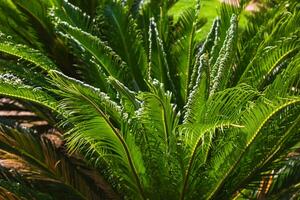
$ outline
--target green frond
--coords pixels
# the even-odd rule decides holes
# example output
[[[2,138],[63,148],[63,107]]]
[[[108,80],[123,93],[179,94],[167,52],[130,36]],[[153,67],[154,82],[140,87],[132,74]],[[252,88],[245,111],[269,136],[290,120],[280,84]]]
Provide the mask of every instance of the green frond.
[[[225,40],[228,34],[228,31],[233,21],[232,17],[234,16],[239,19],[240,14],[242,10],[242,6],[237,6],[235,0],[232,5],[229,3],[222,2],[221,6],[219,10],[219,16],[220,22],[218,27],[216,31],[215,42],[214,40],[214,45],[210,54],[210,65],[213,66],[215,65],[218,58],[219,58],[220,52],[222,48],[225,43]],[[241,0],[239,4],[242,4]],[[234,20],[238,21],[238,19]]]
[[[74,58],[70,55],[69,50],[66,43],[60,35],[55,32],[55,28],[47,14],[50,8],[54,6],[57,6],[63,2],[60,0],[51,0],[47,1],[35,0],[34,2],[30,2],[19,0],[4,0],[5,4],[9,7],[12,7],[14,11],[13,12],[9,9],[3,9],[4,16],[5,16],[3,20],[6,21],[3,24],[5,28],[0,30],[7,35],[11,35],[14,39],[13,43],[19,44],[23,44],[29,47],[40,51],[47,56],[52,59],[58,66],[61,70],[67,72],[72,73],[71,66]]]
[[[184,159],[184,167],[185,169],[184,178],[180,185],[181,187],[180,199],[193,199],[203,194],[203,192],[199,186],[202,181],[204,173],[209,166],[208,161],[210,157],[211,149],[213,145],[213,142],[216,138],[216,133],[222,134],[224,129],[237,129],[241,127],[241,126],[234,123],[234,121],[225,120],[223,121],[219,121],[219,123],[213,124],[202,124],[197,126],[187,127],[183,126],[181,131],[183,136],[182,140],[184,141],[183,144],[184,152],[188,155]]]
[[[219,120],[230,120],[237,119],[238,116],[242,111],[247,104],[252,100],[262,95],[262,94],[257,91],[252,87],[245,84],[241,84],[235,87],[229,88],[222,91],[216,93],[208,98],[204,112],[206,113],[199,116],[198,121],[203,123],[210,122],[216,122]]]
[[[169,65],[167,58],[167,54],[166,54],[164,46],[163,41],[160,37],[159,31],[157,25],[154,18],[150,18],[149,31],[149,55],[148,76],[148,81],[155,80],[155,79],[162,83],[166,86],[168,90],[172,91],[173,93],[177,93],[175,87],[174,83],[171,77]]]
[[[176,75],[179,80],[176,87],[179,87],[180,95],[184,102],[188,101],[187,100],[189,89],[188,91],[189,82],[192,72],[192,66],[195,61],[194,54],[195,54],[196,42],[195,38],[197,29],[196,25],[198,16],[198,12],[194,9],[188,9],[181,14],[177,22],[178,24],[176,28],[180,30],[172,34],[178,34],[179,38],[172,44],[171,48],[172,54],[172,58],[178,62],[174,62],[174,65],[177,65],[176,70]]]
[[[263,79],[270,80],[283,69],[285,68],[290,61],[299,51],[299,41],[297,38],[299,37],[299,33],[295,27],[295,24],[299,23],[299,12],[288,12],[284,6],[281,3],[278,8],[281,12],[276,9],[259,15],[250,19],[256,22],[261,18],[263,19],[273,17],[269,20],[263,20],[262,24],[256,25],[250,22],[247,29],[244,33],[241,43],[246,43],[241,48],[240,63],[241,67],[237,71],[239,82],[252,81],[262,89],[264,89],[264,83]],[[250,75],[257,76],[252,80],[249,79]],[[249,37],[251,38],[249,42]]]
[[[121,120],[121,110],[120,106],[109,98],[109,96],[102,92],[99,89],[84,83],[76,79],[69,77],[58,71],[52,71],[51,70],[50,75],[55,86],[57,86],[61,90],[55,89],[52,90],[56,93],[57,93],[63,97],[68,97],[74,95],[74,97],[81,98],[86,101],[96,105],[100,107],[103,111],[105,115],[109,116],[110,118],[116,122],[122,121]]]
[[[126,64],[122,60],[115,52],[102,41],[97,37],[76,27],[72,26],[66,22],[62,21],[57,17],[58,28],[59,26],[63,31],[67,33],[66,37],[68,37],[76,43],[87,52],[95,59],[96,63],[100,65],[102,70],[108,75],[115,77],[122,78],[121,76]],[[101,77],[104,75],[100,74],[97,76]]]
[[[91,28],[91,24],[92,20],[90,16],[82,11],[79,7],[77,7],[65,0],[61,0],[61,5],[54,7],[50,10],[49,15],[52,19],[53,17],[55,21],[63,21],[67,23],[71,26],[76,27],[86,32],[88,32]]]
[[[0,24],[1,32],[5,33],[5,34],[13,36],[14,38],[15,43],[20,43],[32,46],[38,47],[42,44],[37,40],[37,35],[35,30],[34,29],[31,25],[28,19],[17,7],[11,0],[0,1]]]
[[[14,56],[21,60],[23,60],[27,61],[44,70],[47,72],[50,70],[57,69],[57,68],[53,62],[46,56],[37,50],[33,49],[21,44],[18,44],[14,43],[12,38],[1,33],[0,34],[0,52]]]
[[[12,75],[6,74],[0,74],[0,92],[1,96],[4,96],[17,99],[28,101],[32,102],[45,107],[56,113],[60,113],[60,110],[57,108],[58,102],[55,98],[50,95],[45,91],[40,88],[27,85],[23,84],[21,80],[17,78],[12,77]]]
[[[0,74],[10,74],[15,76],[22,80],[24,84],[32,85],[33,86],[45,87],[45,88],[49,87],[47,80],[47,77],[43,75],[45,74],[39,73],[38,74],[39,70],[37,69],[32,69],[29,71],[27,67],[23,67],[23,65],[28,65],[28,63],[24,62],[17,62],[17,63],[13,60],[8,60],[0,59]]]
[[[207,54],[209,58],[211,53],[215,50],[212,50],[215,45],[215,44],[217,41],[220,23],[220,19],[218,18],[216,19],[215,19],[211,28],[211,29],[202,45],[199,49],[196,55],[195,62],[193,66],[192,71],[191,77],[189,83],[189,91],[191,92],[197,81],[199,74],[198,75],[200,65],[201,57],[203,54]]]
[[[72,3],[75,6],[79,8],[83,11],[81,12],[87,13],[89,16],[94,17],[96,14],[98,6],[100,6],[108,2],[107,0],[91,0],[87,1],[77,0],[72,0],[68,2]],[[53,0],[56,1],[62,1],[60,0]],[[67,0],[63,0],[65,1]],[[64,1],[63,3],[65,3]]]
[[[176,156],[176,144],[177,142],[175,129],[179,121],[179,117],[175,110],[175,106],[171,104],[171,92],[165,91],[162,84],[158,82],[154,82],[150,87],[152,91],[151,93],[145,92],[139,94],[138,99],[142,102],[141,107],[136,113],[136,118],[133,118],[133,123],[137,123],[138,128],[136,133],[139,141],[140,141],[141,151],[142,151],[146,166],[147,172],[151,177],[151,195],[153,199],[160,198],[174,198],[179,195],[178,190],[178,185],[169,186],[168,188],[164,188],[163,185],[168,184],[169,181],[174,182],[179,182],[180,178],[180,173],[178,163]]]
[[[70,53],[76,58],[76,62],[72,64],[72,70],[76,71],[76,75],[89,84],[97,87],[101,87],[104,91],[108,91],[107,86],[106,79],[108,74],[106,69],[112,70],[117,67],[118,68],[119,61],[118,61],[117,55],[113,55],[114,53],[105,43],[92,34],[92,25],[94,21],[88,14],[84,13],[81,9],[66,1],[62,1],[61,4],[52,8],[49,13],[49,17],[56,26],[58,33],[64,37],[63,39],[67,41],[69,46]],[[86,41],[82,38],[87,37],[90,39]],[[98,60],[101,59],[101,62]],[[83,44],[81,43],[83,40]]]
[[[29,2],[18,0],[12,0],[12,1],[17,8],[23,13],[24,13],[29,20],[28,20],[36,30],[40,29],[39,31],[43,32],[46,35],[42,36],[38,36],[41,37],[50,36],[52,31],[51,28],[53,27],[49,26],[50,22],[48,18],[47,17],[48,8],[53,5],[51,1],[37,1]],[[40,30],[43,29],[43,31]]]
[[[182,184],[181,196],[182,200],[186,196],[196,197],[202,193],[198,188],[201,181],[199,174],[208,163],[206,163],[214,141],[218,141],[219,135],[223,133],[225,129],[235,130],[244,126],[239,121],[243,110],[250,100],[258,96],[258,93],[256,92],[250,87],[246,85],[241,85],[234,88],[230,88],[216,93],[203,102],[204,105],[199,105],[199,107],[193,107],[190,105],[189,109],[192,110],[188,112],[194,115],[189,117],[193,120],[191,122],[187,121],[181,126],[180,130],[183,143],[183,147],[186,155],[184,163],[186,169],[183,183]]]
[[[134,92],[128,89],[124,84],[120,82],[116,79],[112,77],[109,77],[108,80],[110,84],[114,87],[116,91],[120,93],[121,96],[125,98],[127,99],[125,100],[123,98],[123,101],[125,101],[128,100],[133,108],[134,109],[129,109],[133,111],[134,111],[140,108],[141,101],[137,100],[136,95],[138,95]],[[124,109],[126,106],[126,102],[123,102],[123,107]],[[127,110],[126,108],[125,110]]]
[[[0,0],[0,53],[0,199],[64,199],[68,200],[129,199],[178,199],[183,200],[196,199],[217,200],[240,199],[279,199],[293,195],[298,198],[300,190],[299,160],[300,130],[300,78],[299,1],[293,0],[261,1],[260,11],[252,12],[245,10],[251,0],[239,0],[240,6],[228,4],[229,0],[221,4],[219,14],[205,40],[201,34],[207,31],[203,24],[214,20],[201,18],[200,1],[192,3],[197,6],[174,15],[171,8],[177,0],[144,0],[88,0],[34,0],[30,1],[14,0]],[[17,111],[31,115],[25,117]],[[209,12],[203,6],[203,13]]]
[[[236,147],[232,146],[230,151],[226,154],[222,153],[220,154],[222,159],[215,157],[211,162],[212,167],[211,170],[214,170],[215,180],[213,181],[215,185],[207,186],[215,189],[207,191],[208,199],[215,198],[220,198],[222,199],[238,190],[244,186],[246,180],[248,180],[255,175],[259,169],[265,165],[267,161],[271,159],[285,141],[286,138],[298,132],[290,126],[285,126],[287,118],[291,122],[297,124],[297,112],[299,112],[299,97],[291,97],[283,99],[278,99],[266,100],[262,97],[258,99],[255,106],[249,107],[241,117],[241,124],[244,126],[239,134],[240,138],[233,139],[230,143],[225,140],[224,147],[217,150],[221,152],[230,145],[236,144]],[[272,124],[283,124],[275,130],[271,132],[272,128]],[[216,166],[220,166],[217,169]]]
[[[53,91],[63,97],[59,106],[64,112],[67,118],[62,124],[70,127],[66,135],[67,145],[70,152],[79,151],[85,155],[87,160],[97,167],[102,167],[106,166],[106,169],[110,171],[112,177],[117,178],[122,174],[123,180],[119,180],[123,183],[120,187],[130,193],[136,198],[145,199],[144,195],[142,177],[145,176],[144,172],[143,161],[139,154],[139,150],[135,143],[134,135],[122,125],[123,119],[120,107],[105,94],[98,89],[66,76],[61,73],[53,70],[51,73],[54,83],[59,87],[64,89]]]
[[[208,58],[207,54],[203,54],[200,58],[198,69],[197,78],[196,82],[190,93],[187,103],[185,106],[184,124],[187,123],[191,123],[195,122],[199,118],[195,112],[199,112],[205,104],[209,96],[209,92],[210,82],[209,78],[210,78],[208,62]]]
[[[290,37],[281,39],[277,41],[272,44],[269,44],[263,48],[259,54],[253,59],[246,69],[245,72],[239,82],[245,82],[251,85],[260,89],[265,88],[267,83],[273,80],[276,75],[280,73],[287,65],[290,60],[299,52],[300,44],[297,35],[293,35]]]
[[[118,2],[112,2],[98,9],[98,16],[94,24],[98,26],[100,38],[107,42],[110,47],[117,53],[126,64],[126,68],[124,72],[126,75],[124,78],[127,84],[127,86],[133,90],[142,90],[146,89],[146,84],[145,82],[147,70],[147,57],[146,50],[143,44],[144,44],[143,38],[138,27],[136,19],[132,17],[127,9]],[[97,19],[102,21],[101,23],[97,23]]]
[[[296,184],[297,176],[294,174],[295,179],[289,176],[289,171],[290,171],[288,162],[293,162],[296,153],[299,140],[299,123],[300,118],[295,118],[300,106],[296,107],[286,113],[281,114],[280,118],[276,119],[271,119],[278,125],[274,127],[276,132],[280,132],[285,131],[285,136],[280,141],[280,145],[278,145],[272,155],[265,161],[263,166],[260,167],[251,179],[251,183],[247,184],[243,192],[250,196],[260,197],[265,196],[269,198],[276,199],[280,196],[298,191],[295,189],[293,184]],[[299,88],[299,59],[294,59],[276,78],[264,93],[264,96],[272,99],[276,96],[285,98],[286,94],[293,96],[299,96],[300,91],[294,88]],[[287,169],[287,173],[283,172]],[[290,173],[294,173],[292,169]],[[283,185],[281,181],[285,182]],[[255,185],[258,187],[255,189]],[[260,185],[263,184],[263,187]]]
[[[223,44],[221,49],[220,50],[219,55],[214,65],[212,66],[211,71],[211,88],[210,95],[225,88],[226,88],[227,85],[230,79],[230,73],[233,69],[233,63],[236,45],[237,37],[237,31],[238,21],[237,16],[233,15],[230,21],[231,25],[227,31],[226,33],[226,37]]]
[[[108,92],[112,89],[111,88],[107,82],[107,73],[99,63],[95,57],[84,49],[83,50],[82,46],[75,41],[73,40],[68,40],[69,45],[72,50],[72,55],[77,58],[78,58],[77,62],[72,66],[72,68],[76,73],[77,74],[72,76],[76,78],[85,82],[95,87],[102,88],[100,89],[104,92]]]
[[[204,103],[204,105],[200,105],[200,107],[190,107],[192,113],[194,114],[192,123],[188,121],[182,124],[182,129],[185,129],[184,140],[187,144],[187,146],[196,146],[197,142],[201,136],[201,126],[205,127],[208,126],[210,127],[213,126],[219,127],[227,124],[227,127],[230,123],[232,126],[236,125],[237,127],[241,126],[238,121],[241,116],[242,112],[251,100],[260,96],[260,94],[247,85],[240,85],[233,88],[229,88],[225,90],[216,93],[207,99]],[[222,104],[219,102],[223,102]]]
[[[299,96],[300,94],[299,86],[300,86],[299,78],[300,74],[299,72],[300,70],[300,57],[298,56],[294,58],[290,62],[285,69],[283,69],[280,73],[276,75],[273,82],[265,89],[264,93],[268,98],[272,98],[275,96],[284,98],[286,95],[295,96]]]

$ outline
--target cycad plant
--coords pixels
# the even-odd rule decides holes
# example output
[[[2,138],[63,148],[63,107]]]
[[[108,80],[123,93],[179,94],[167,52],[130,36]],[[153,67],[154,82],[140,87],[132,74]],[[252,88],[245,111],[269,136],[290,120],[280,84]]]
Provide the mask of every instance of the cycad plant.
[[[34,124],[34,120],[41,120],[47,124],[46,130],[37,130],[36,126],[24,128],[24,119],[0,117],[0,197],[6,199],[201,199],[298,199],[300,194],[299,152],[300,99],[299,92],[300,58],[299,47],[300,4],[296,1],[281,1],[271,7],[271,2],[266,2],[264,10],[255,14],[246,14],[244,28],[238,28],[241,14],[247,1],[241,1],[239,7],[224,4],[204,42],[200,38],[205,20],[199,17],[201,4],[184,11],[176,21],[167,12],[177,1],[123,1],[95,0],[85,1],[75,0],[68,2],[63,0],[34,1],[6,0],[0,2],[0,27],[2,32],[0,38],[0,95],[17,101],[13,104],[0,104],[4,110],[19,109],[32,112],[36,118],[27,118],[27,124]]]

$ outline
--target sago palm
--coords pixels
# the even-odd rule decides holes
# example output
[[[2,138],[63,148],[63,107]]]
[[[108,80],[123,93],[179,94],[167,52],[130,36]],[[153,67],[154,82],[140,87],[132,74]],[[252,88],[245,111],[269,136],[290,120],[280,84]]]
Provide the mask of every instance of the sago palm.
[[[196,7],[185,10],[176,21],[167,13],[176,1],[95,1],[68,1],[58,0],[44,1],[36,0],[29,3],[17,0],[7,0],[0,3],[1,12],[0,61],[0,94],[4,97],[17,100],[12,106],[31,111],[40,120],[47,121],[47,131],[26,130],[19,119],[1,118],[0,141],[0,197],[10,199],[215,199],[269,199],[299,198],[300,193],[299,152],[300,99],[299,92],[300,58],[299,50],[300,46],[299,32],[300,14],[298,1],[281,1],[273,8],[267,6],[272,3],[266,1],[264,10],[255,14],[241,14],[247,2],[242,0],[239,7],[223,5],[205,40],[200,40],[205,19],[199,18],[201,4],[197,2]],[[241,17],[246,22],[239,28]]]

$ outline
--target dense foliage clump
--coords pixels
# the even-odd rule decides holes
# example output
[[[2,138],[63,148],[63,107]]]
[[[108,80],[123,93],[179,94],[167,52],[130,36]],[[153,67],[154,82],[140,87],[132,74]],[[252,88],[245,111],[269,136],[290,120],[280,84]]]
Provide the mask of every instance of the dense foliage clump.
[[[208,33],[202,29],[206,21],[199,13],[203,11],[200,3],[184,11],[176,19],[168,12],[177,1],[125,1],[93,0],[87,1],[75,0],[68,2],[64,0],[33,1],[8,0],[0,2],[0,93],[1,97],[0,108],[5,111],[0,113],[0,198],[9,199],[166,199],[271,199],[300,198],[299,152],[300,98],[299,80],[300,76],[300,31],[297,26],[300,22],[300,5],[297,0],[264,2],[262,7],[254,13],[245,13],[244,9],[250,1],[241,1],[239,6],[223,4]]]

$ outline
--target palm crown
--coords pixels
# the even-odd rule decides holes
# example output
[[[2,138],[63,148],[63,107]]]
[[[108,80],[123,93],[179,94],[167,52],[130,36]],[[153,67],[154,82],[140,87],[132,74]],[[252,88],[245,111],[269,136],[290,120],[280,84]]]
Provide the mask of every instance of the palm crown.
[[[90,1],[88,5],[83,1],[68,2],[60,0],[24,2],[17,0],[0,2],[1,9],[6,11],[1,16],[0,57],[1,70],[0,94],[19,101],[24,107],[34,112],[63,135],[65,142],[58,147],[46,137],[24,128],[11,120],[1,119],[0,144],[0,160],[4,163],[1,169],[0,195],[4,198],[21,199],[119,199],[211,199],[280,198],[286,195],[299,195],[299,155],[295,150],[299,142],[299,71],[299,30],[295,24],[300,24],[299,3],[290,1],[278,3],[276,8],[249,16],[246,27],[238,28],[242,10],[246,2],[242,1],[240,7],[222,5],[219,18],[215,20],[205,40],[200,39],[201,29],[205,21],[199,17],[200,4],[186,10],[175,20],[167,12],[176,1]],[[21,168],[9,172],[8,160],[21,164]],[[39,183],[45,183],[48,187],[43,189]],[[13,189],[18,182],[18,189]]]

